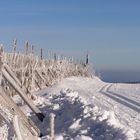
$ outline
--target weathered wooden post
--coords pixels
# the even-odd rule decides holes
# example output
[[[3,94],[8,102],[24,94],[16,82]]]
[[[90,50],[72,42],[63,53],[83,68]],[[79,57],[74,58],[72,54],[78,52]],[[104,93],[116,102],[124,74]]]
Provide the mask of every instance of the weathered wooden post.
[[[90,64],[89,63],[89,54],[87,52],[86,59],[86,65]]]
[[[14,69],[15,65],[15,59],[16,53],[15,55],[16,51],[17,43],[17,39],[14,39],[13,41],[12,50],[12,54],[13,52],[12,57],[12,66]]]
[[[13,48],[12,53],[14,53],[15,55],[17,44],[17,39],[14,39],[13,42]]]
[[[19,121],[18,115],[15,115],[13,120],[13,124],[15,129],[18,140],[23,140],[22,136],[20,132]]]
[[[14,73],[7,64],[3,64],[3,66],[8,73],[16,82],[21,88],[22,86],[22,85],[18,78],[15,76],[14,77],[15,74]]]
[[[31,53],[34,54],[34,46],[32,44],[31,49]]]
[[[42,61],[43,58],[43,49],[41,47],[41,52],[40,57]]]
[[[55,140],[55,139],[54,132],[55,134],[54,127],[54,120],[55,116],[52,112],[50,115],[50,140]]]
[[[26,55],[28,54],[29,46],[29,44],[27,40],[25,43]]]

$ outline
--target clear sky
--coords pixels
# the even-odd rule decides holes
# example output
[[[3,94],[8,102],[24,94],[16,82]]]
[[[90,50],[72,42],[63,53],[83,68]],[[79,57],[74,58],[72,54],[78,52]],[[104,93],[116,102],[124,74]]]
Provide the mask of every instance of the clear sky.
[[[17,38],[18,44],[19,49],[23,48],[24,41],[27,40],[36,47],[36,50],[42,47],[45,50],[53,50],[61,53],[65,55],[75,56],[80,57],[84,57],[88,51],[90,55],[90,61],[93,61],[94,67],[98,70],[119,70],[140,71],[140,0],[0,0],[0,42],[4,44],[6,51],[11,51],[11,46],[13,38]]]

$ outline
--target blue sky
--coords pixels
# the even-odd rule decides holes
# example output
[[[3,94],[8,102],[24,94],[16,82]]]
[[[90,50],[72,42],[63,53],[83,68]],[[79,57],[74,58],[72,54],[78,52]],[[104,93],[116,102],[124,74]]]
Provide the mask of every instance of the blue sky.
[[[34,45],[37,51],[42,47],[45,51],[50,50],[58,52],[65,55],[73,56],[78,58],[83,57],[83,59],[88,51],[90,55],[90,61],[93,62],[94,67],[98,70],[119,70],[140,71],[140,5],[140,0],[73,0],[0,0],[0,42],[4,44],[6,51],[11,51],[12,39],[17,38],[18,42],[18,46],[19,50],[23,49],[24,41],[28,40],[32,44]]]

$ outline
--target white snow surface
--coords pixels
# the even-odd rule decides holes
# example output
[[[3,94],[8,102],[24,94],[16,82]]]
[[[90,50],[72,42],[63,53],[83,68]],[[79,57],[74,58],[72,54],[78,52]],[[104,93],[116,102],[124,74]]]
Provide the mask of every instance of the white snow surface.
[[[32,112],[24,106],[21,106],[22,110],[29,116],[30,116],[41,131],[43,135],[42,140],[49,140],[50,129],[49,124],[49,119],[50,113],[55,113],[55,139],[58,140],[140,140],[140,84],[121,84],[106,83],[102,81],[97,77],[92,78],[74,77],[70,77],[57,82],[51,87],[46,88],[35,93],[37,99],[33,102],[41,109],[45,116],[44,122],[40,123]],[[0,129],[0,140],[3,133],[5,138],[6,136],[8,127],[6,125],[2,125]],[[15,97],[15,101],[20,105],[22,105],[22,102],[20,98]]]
[[[62,81],[57,82],[51,87],[44,89],[35,94],[39,97],[37,102],[41,105],[42,111],[45,113],[46,117],[40,127],[42,129],[42,133],[48,137],[50,131],[47,125],[49,122],[49,114],[54,112],[55,116],[55,135],[60,137],[60,139],[77,140],[136,140],[140,139],[140,84],[120,84],[106,83],[102,81],[96,77],[92,78],[72,77],[62,80]]]

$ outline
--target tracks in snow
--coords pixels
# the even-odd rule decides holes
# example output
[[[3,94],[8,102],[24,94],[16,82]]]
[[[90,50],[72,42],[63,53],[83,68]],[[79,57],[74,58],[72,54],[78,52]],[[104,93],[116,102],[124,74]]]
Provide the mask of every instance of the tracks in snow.
[[[118,91],[117,93],[113,91],[111,91],[111,86],[112,88],[113,84],[105,84],[107,85],[103,86],[99,92],[103,95],[107,97],[103,100],[108,100],[109,97],[109,102],[114,105],[113,109],[117,118],[119,119],[121,123],[125,125],[130,127],[131,128],[136,131],[135,135],[138,139],[140,135],[139,127],[140,123],[140,103],[136,102],[136,101],[131,99],[130,97],[126,97],[126,95],[122,94],[121,95]]]
[[[119,103],[127,107],[128,107],[133,110],[139,113],[140,113],[140,103],[137,102],[131,99],[127,98],[127,97],[114,92],[109,89],[111,88],[113,84],[108,84],[102,87],[104,88],[101,88],[100,93],[101,93],[114,100],[118,103]]]

